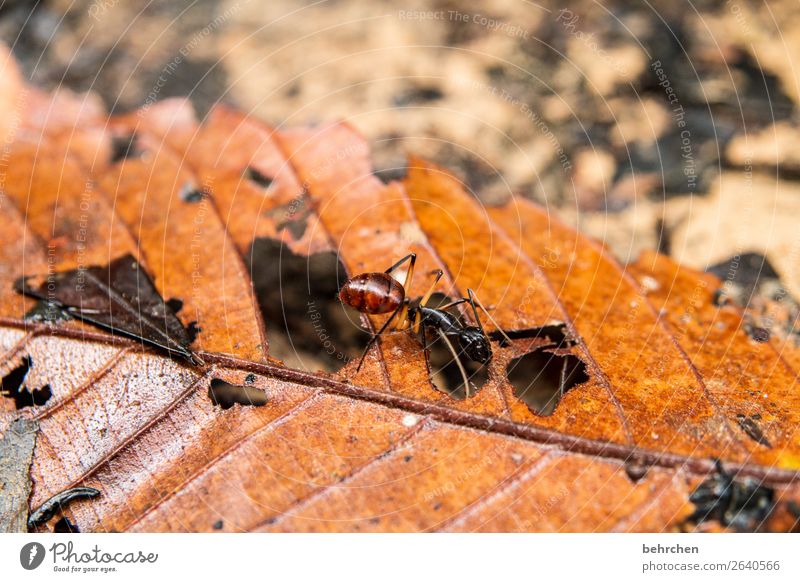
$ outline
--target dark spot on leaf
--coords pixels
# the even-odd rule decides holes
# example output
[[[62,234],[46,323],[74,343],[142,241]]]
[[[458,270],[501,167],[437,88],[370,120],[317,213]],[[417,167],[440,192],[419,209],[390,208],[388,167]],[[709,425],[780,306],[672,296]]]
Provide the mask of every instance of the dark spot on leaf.
[[[265,189],[269,188],[273,182],[273,178],[268,176],[264,174],[258,170],[252,167],[248,166],[245,171],[245,177],[255,183],[259,186]]]
[[[736,419],[739,426],[751,439],[760,444],[769,448],[772,448],[770,441],[765,437],[762,430],[756,421],[760,419],[760,415],[755,415],[747,416],[743,414],[737,414]]]
[[[404,458],[404,462],[410,462],[412,460],[413,456],[411,455],[406,455]]]
[[[111,164],[117,163],[125,159],[140,156],[142,152],[137,147],[137,139],[134,133],[127,135],[113,137],[111,141]]]
[[[224,525],[224,524],[223,520],[218,520],[212,524],[212,528],[215,530],[219,530],[223,529]]]
[[[195,184],[191,182],[187,182],[180,188],[179,195],[182,201],[189,203],[196,203],[201,201],[205,197],[206,193],[202,190],[197,188]]]
[[[46,384],[42,387],[31,390],[24,383],[26,377],[33,364],[32,359],[28,356],[24,356],[20,365],[10,371],[2,380],[2,388],[0,388],[0,394],[7,398],[13,399],[17,410],[28,407],[44,405],[52,396],[52,391],[50,385]]]
[[[551,415],[565,393],[577,385],[589,380],[585,364],[577,357],[571,354],[562,355],[548,350],[536,350],[511,360],[506,368],[507,376],[516,396],[525,402],[533,413],[543,416]]]
[[[321,369],[332,372],[342,367],[349,359],[359,357],[371,336],[362,326],[362,318],[358,312],[342,305],[338,299],[338,291],[347,278],[346,270],[335,253],[329,252],[306,256],[293,253],[290,248],[279,241],[265,238],[254,241],[247,259],[260,307],[266,321],[270,323],[267,327],[271,355],[284,361],[291,367],[313,371]]]
[[[224,409],[228,409],[237,404],[248,406],[264,406],[267,402],[266,391],[250,386],[232,384],[220,379],[214,378],[210,383],[208,393],[213,403]]]
[[[252,384],[256,381],[256,377],[254,373],[249,373],[245,378],[245,383],[248,384]]]
[[[38,509],[31,513],[28,519],[28,528],[32,530],[41,525],[47,522],[74,500],[88,498],[94,498],[100,494],[99,490],[89,487],[74,487],[61,492],[53,496],[43,503]]]
[[[62,516],[58,521],[56,521],[53,527],[53,533],[80,533],[79,528],[74,524],[66,517]]]

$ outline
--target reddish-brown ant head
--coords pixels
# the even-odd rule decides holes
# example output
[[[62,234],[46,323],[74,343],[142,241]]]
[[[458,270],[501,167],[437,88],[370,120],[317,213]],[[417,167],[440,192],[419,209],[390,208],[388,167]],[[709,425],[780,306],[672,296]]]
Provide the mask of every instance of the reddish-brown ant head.
[[[361,274],[349,279],[343,286],[339,294],[340,300],[345,304],[363,313],[370,314],[383,314],[393,312],[402,304],[405,298],[405,291],[403,286],[390,275],[385,273],[374,272]]]

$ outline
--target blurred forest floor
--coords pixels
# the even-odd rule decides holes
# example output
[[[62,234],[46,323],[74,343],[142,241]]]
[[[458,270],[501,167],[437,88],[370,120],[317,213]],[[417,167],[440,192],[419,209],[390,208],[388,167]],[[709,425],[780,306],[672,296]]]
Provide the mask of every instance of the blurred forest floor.
[[[9,45],[32,81],[44,87],[98,92],[111,111],[125,111],[157,99],[188,95],[202,117],[216,101],[231,103],[278,126],[346,119],[363,132],[373,144],[377,172],[388,178],[401,175],[406,152],[420,154],[454,170],[481,200],[497,204],[513,192],[535,199],[604,243],[624,262],[635,259],[641,249],[658,249],[686,265],[716,271],[745,304],[750,296],[781,301],[789,321],[798,311],[783,289],[800,298],[800,232],[793,222],[800,212],[799,102],[800,6],[796,1],[605,2],[535,3],[516,0],[470,3],[441,0],[380,1],[332,0],[313,3],[246,0],[132,3],[115,0],[22,2],[11,0],[0,6],[0,39]]]

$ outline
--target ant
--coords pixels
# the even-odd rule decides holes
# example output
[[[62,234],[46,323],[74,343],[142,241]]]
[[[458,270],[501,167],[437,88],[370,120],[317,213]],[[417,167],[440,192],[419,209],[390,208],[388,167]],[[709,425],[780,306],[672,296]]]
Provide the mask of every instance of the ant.
[[[468,298],[462,298],[435,308],[427,306],[437,284],[443,275],[443,270],[432,271],[435,277],[429,289],[421,299],[413,304],[406,296],[406,288],[410,286],[413,276],[416,259],[416,253],[410,253],[383,272],[364,273],[347,280],[338,294],[343,303],[363,313],[370,314],[392,313],[378,332],[370,338],[356,370],[359,371],[370,348],[397,318],[392,331],[409,331],[418,336],[427,355],[428,349],[428,331],[435,331],[453,357],[464,382],[466,396],[470,397],[470,385],[466,371],[458,353],[463,352],[469,359],[482,365],[488,365],[492,358],[491,344],[478,315],[478,309],[482,310],[487,317],[497,328],[504,339],[510,343],[510,339],[494,320],[472,290],[468,288]],[[446,310],[467,302],[471,305],[477,326],[464,325],[460,319]],[[409,260],[410,263],[404,283],[400,284],[390,274]],[[454,342],[460,349],[457,353]]]

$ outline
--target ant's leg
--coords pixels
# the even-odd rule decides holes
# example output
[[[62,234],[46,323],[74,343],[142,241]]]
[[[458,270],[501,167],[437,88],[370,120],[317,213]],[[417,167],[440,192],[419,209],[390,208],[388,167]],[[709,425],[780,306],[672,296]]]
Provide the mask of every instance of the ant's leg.
[[[439,281],[443,275],[443,270],[435,270],[436,275],[435,278],[428,290],[422,298],[419,303],[420,307],[425,307],[430,298],[434,292],[436,286]]]
[[[365,357],[369,350],[372,346],[386,329],[398,313],[405,308],[407,304],[405,302],[396,309],[386,321],[377,333],[373,335],[370,339],[363,352],[358,366],[356,372],[360,371]]]
[[[415,314],[414,320],[412,324],[412,332],[419,334],[422,329],[424,332],[424,326],[422,323],[422,319],[421,310],[418,309]]]
[[[397,322],[393,328],[397,331],[402,331],[408,328],[410,324],[408,317],[408,300],[405,300],[402,306],[402,310],[399,317]]]
[[[436,285],[443,275],[443,270],[436,270],[436,276],[430,287],[419,303],[419,307],[425,307],[435,289]],[[417,309],[414,321],[412,326],[414,333],[419,333],[421,320],[421,311]]]
[[[472,289],[468,289],[469,302],[471,304],[476,321],[482,332],[486,335],[478,315],[476,304],[484,313],[492,324],[496,327],[498,331],[507,342],[511,345],[511,339],[499,325],[480,301]]]
[[[454,360],[458,367],[464,381],[465,393],[465,397],[467,398],[471,397],[469,380],[465,370],[452,344],[446,334],[440,329],[436,329],[440,337],[444,342],[454,359]]]
[[[456,300],[446,304],[438,307],[439,310],[445,310],[469,301],[468,299],[462,298],[463,299]]]
[[[411,260],[411,265],[414,266],[416,259],[416,253],[410,253],[399,260],[387,269],[384,273],[389,274],[400,266],[406,261]]]
[[[398,261],[386,270],[385,273],[389,274],[410,259],[410,263],[403,286],[407,290],[409,289],[412,282],[416,260],[416,253],[410,253]]]
[[[423,355],[425,359],[426,365],[427,370],[430,378],[431,374],[429,357],[428,350],[429,348],[426,335],[426,328],[424,324],[421,324],[420,329],[420,334],[421,342],[423,346]]]

